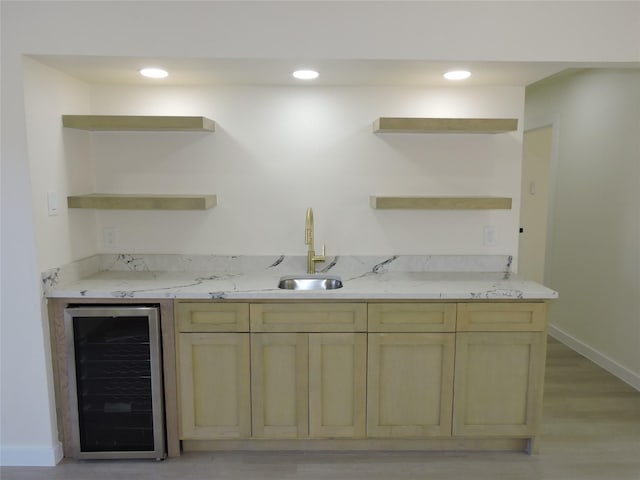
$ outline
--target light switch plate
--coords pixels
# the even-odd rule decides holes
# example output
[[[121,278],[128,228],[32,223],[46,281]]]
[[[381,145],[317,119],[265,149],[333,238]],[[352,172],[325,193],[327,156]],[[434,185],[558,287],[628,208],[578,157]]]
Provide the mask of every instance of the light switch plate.
[[[47,194],[47,200],[48,216],[57,216],[59,213],[59,201],[57,192],[53,191],[49,191]]]

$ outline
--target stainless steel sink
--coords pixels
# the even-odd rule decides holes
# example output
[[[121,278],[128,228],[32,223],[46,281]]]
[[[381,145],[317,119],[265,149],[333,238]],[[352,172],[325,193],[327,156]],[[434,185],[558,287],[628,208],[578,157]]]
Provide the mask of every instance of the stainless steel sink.
[[[323,275],[313,275],[294,275],[281,277],[278,286],[280,289],[299,290],[329,290],[342,288],[343,284],[341,278],[337,276]]]

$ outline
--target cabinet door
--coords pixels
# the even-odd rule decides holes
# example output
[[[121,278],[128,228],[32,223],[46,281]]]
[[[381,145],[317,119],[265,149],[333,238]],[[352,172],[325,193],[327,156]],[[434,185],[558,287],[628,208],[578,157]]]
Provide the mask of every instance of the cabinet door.
[[[454,355],[455,333],[369,333],[368,338],[367,418],[367,437],[408,437],[451,436],[451,411],[453,387]]]
[[[180,385],[180,439],[215,439],[248,438],[251,432],[250,390],[249,375],[250,369],[249,334],[233,333],[180,333],[179,338],[178,370]]]
[[[453,424],[453,434],[464,436],[485,436],[489,435],[522,436],[535,435],[539,419],[543,384],[545,347],[545,334],[538,332],[500,332],[480,333],[457,333],[456,345],[455,388]]]
[[[366,389],[366,333],[325,333],[325,334],[309,334],[309,434],[311,438],[364,437],[365,433]]]
[[[251,334],[252,436],[260,438],[303,438],[308,436],[308,333],[259,333]]]

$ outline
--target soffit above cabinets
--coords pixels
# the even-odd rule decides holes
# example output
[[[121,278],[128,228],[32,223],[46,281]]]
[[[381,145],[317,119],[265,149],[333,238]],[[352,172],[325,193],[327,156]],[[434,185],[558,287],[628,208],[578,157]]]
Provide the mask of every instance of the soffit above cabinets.
[[[288,58],[284,59],[148,57],[91,56],[73,55],[33,55],[33,59],[89,84],[167,86],[222,85],[257,85],[298,86],[302,83],[291,76],[292,72],[300,68],[312,68],[320,72],[320,76],[304,86],[388,86],[395,87],[508,86],[523,87],[577,66],[577,63],[557,62],[490,62],[369,59],[334,59]],[[169,77],[160,80],[144,78],[138,73],[140,68],[150,65],[160,66],[169,71]],[[444,72],[462,68],[470,70],[473,76],[462,82],[452,82],[443,78]]]

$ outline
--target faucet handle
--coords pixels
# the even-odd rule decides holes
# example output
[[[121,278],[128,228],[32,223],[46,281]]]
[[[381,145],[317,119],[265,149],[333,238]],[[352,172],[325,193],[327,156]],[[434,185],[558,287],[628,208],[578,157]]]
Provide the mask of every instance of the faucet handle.
[[[321,255],[316,255],[314,254],[311,259],[312,263],[319,262],[323,262],[326,260],[325,253],[325,246],[324,243],[322,247],[322,251]]]

